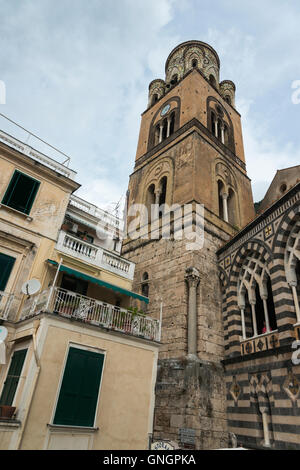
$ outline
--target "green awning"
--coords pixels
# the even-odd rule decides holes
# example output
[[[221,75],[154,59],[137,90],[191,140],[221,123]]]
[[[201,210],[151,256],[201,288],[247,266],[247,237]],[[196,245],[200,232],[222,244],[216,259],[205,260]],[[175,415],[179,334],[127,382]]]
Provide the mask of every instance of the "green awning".
[[[149,302],[149,298],[128,290],[99,279],[93,277],[63,265],[60,266],[60,271],[64,272],[68,274],[84,280],[112,290],[123,294],[130,297],[138,299],[148,304]],[[47,262],[57,267],[58,263],[55,261],[48,259],[47,258]]]

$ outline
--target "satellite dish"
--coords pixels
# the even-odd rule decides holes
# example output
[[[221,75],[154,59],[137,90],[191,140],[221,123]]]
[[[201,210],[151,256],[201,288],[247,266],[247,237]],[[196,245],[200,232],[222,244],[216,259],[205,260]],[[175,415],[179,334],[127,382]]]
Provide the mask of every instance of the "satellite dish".
[[[32,279],[30,280],[25,282],[22,286],[22,293],[29,296],[34,294],[38,292],[39,291],[41,287],[41,283],[36,279]]]
[[[5,341],[6,337],[7,337],[8,331],[5,327],[1,326],[0,327],[0,343]]]

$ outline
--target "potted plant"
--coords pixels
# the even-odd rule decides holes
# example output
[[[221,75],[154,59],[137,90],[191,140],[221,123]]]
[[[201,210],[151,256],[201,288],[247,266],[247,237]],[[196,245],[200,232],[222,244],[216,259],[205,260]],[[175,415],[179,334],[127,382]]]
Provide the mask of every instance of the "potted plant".
[[[12,419],[13,416],[15,412],[16,409],[17,408],[9,405],[0,405],[0,413],[1,413],[0,417],[6,419]]]

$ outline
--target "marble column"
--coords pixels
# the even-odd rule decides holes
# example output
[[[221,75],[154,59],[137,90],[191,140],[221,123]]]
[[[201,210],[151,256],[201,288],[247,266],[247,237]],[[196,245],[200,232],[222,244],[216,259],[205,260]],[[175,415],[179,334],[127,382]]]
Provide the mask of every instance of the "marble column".
[[[294,301],[296,314],[297,322],[298,323],[300,323],[300,310],[298,297],[297,290],[297,281],[290,281],[289,284],[292,290],[293,297]]]

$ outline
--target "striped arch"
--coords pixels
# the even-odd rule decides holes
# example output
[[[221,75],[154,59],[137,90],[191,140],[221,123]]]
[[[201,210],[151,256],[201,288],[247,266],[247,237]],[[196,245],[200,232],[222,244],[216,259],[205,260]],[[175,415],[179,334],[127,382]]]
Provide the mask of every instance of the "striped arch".
[[[296,267],[300,254],[299,240],[300,222],[300,201],[292,207],[287,212],[282,218],[274,237],[273,246],[274,256],[276,264],[276,272],[277,282],[276,289],[280,292],[282,305],[279,306],[280,311],[281,321],[285,326],[285,332],[282,336],[282,341],[288,342],[295,323],[300,321],[299,286],[299,280],[297,280]]]
[[[233,285],[237,288],[238,279],[242,267],[247,257],[250,253],[255,254],[266,261],[264,262],[270,271],[273,261],[273,255],[270,249],[265,243],[258,239],[254,239],[254,240],[246,242],[238,251],[235,256],[230,273],[229,278]]]
[[[300,221],[300,200],[295,206],[294,206],[285,214],[280,223],[278,227],[274,237],[272,251],[275,253],[282,253],[283,255],[286,245],[286,243],[291,231],[296,223]]]

